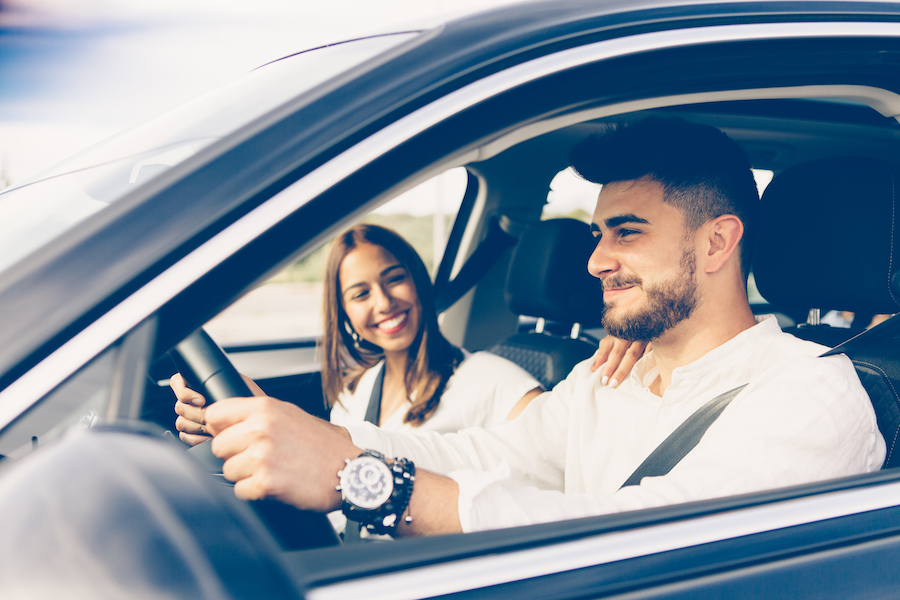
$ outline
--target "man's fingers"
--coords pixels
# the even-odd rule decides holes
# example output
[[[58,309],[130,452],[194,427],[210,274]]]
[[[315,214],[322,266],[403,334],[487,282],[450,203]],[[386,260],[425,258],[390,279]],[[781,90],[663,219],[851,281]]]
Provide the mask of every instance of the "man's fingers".
[[[222,430],[219,430],[215,433],[212,448],[213,454],[226,461],[234,457],[247,450],[248,447],[258,441],[258,433],[254,431],[253,424],[249,424],[245,421],[240,421]],[[236,476],[241,472],[235,472]],[[244,461],[248,458],[244,456]],[[233,470],[236,465],[232,465]]]
[[[182,441],[192,446],[195,446],[203,442],[208,441],[213,438],[209,436],[203,435],[196,435],[180,432],[179,437]]]
[[[205,422],[207,426],[207,431],[213,435],[217,435],[226,429],[245,420],[249,416],[258,411],[261,402],[269,400],[277,402],[275,399],[252,397],[250,398],[232,398],[214,403],[205,410]]]
[[[255,500],[276,495],[276,491],[269,485],[274,479],[267,463],[262,457],[257,454],[257,448],[249,448],[228,458],[225,462],[223,468],[223,474],[226,479],[235,483],[234,495],[243,500]]]
[[[179,416],[175,422],[176,429],[181,432],[194,435],[203,435],[210,436],[203,421],[195,421]]]
[[[179,401],[175,405],[174,409],[177,415],[187,421],[190,421],[194,423],[201,424],[205,423],[205,417],[206,409],[201,408],[185,404]],[[176,419],[176,427],[178,421]]]
[[[261,482],[261,478],[257,473],[253,475],[239,479],[234,484],[234,494],[238,499],[248,501],[258,500],[271,497],[278,497],[272,491],[267,488],[265,484]]]

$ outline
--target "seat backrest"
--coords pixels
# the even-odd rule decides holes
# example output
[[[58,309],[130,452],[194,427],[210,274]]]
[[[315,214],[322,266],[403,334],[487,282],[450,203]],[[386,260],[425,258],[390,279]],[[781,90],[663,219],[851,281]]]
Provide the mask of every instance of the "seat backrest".
[[[871,314],[900,313],[900,256],[895,256],[898,234],[897,194],[900,190],[900,165],[858,156],[821,159],[793,167],[777,175],[767,188],[761,200],[753,262],[753,272],[759,292],[772,304],[792,308],[825,308]],[[875,336],[870,343],[867,335],[847,350],[875,408],[879,428],[889,449],[883,468],[900,466],[900,451],[895,451],[894,444],[900,431],[900,353],[896,340]],[[833,346],[863,330],[801,326],[785,330],[803,338]]]
[[[588,225],[575,219],[561,218],[534,223],[523,233],[514,251],[507,278],[506,300],[513,313],[560,323],[570,330],[576,324],[586,328],[599,326],[602,314],[602,291],[599,281],[587,272],[587,262],[596,244]],[[547,390],[566,377],[574,365],[590,357],[596,349],[595,345],[584,340],[542,332],[517,334],[495,345],[490,351],[515,362],[529,371]]]

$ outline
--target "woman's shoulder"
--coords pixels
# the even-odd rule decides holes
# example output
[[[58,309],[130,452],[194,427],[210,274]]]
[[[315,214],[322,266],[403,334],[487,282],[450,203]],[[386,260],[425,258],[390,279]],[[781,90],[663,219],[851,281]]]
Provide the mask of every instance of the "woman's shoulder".
[[[459,427],[488,426],[500,423],[506,420],[511,410],[526,393],[540,386],[539,382],[526,371],[511,361],[485,351],[467,354],[449,381],[448,386],[439,407],[458,413]]]
[[[524,368],[507,359],[487,351],[480,351],[472,353],[465,353],[464,358],[453,375],[461,375],[467,377],[476,377],[480,379],[489,379],[495,382],[500,382],[510,378],[522,382],[528,381],[533,382],[535,387],[540,384]]]
[[[468,365],[470,368],[478,366],[492,367],[515,370],[524,371],[520,366],[510,360],[488,351],[483,351],[471,352],[464,351],[464,359],[461,365]]]

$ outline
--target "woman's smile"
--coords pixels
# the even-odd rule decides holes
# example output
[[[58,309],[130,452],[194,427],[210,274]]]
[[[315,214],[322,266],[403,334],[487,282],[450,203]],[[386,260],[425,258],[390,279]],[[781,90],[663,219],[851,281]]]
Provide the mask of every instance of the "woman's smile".
[[[342,291],[343,307],[352,328],[364,339],[379,347],[387,354],[395,352],[405,352],[412,346],[422,324],[421,308],[413,279],[406,267],[399,262],[396,257],[383,247],[363,242],[344,257],[339,269],[339,281]]]
[[[401,331],[407,324],[409,310],[391,316],[373,326],[379,330],[379,331],[390,335]]]

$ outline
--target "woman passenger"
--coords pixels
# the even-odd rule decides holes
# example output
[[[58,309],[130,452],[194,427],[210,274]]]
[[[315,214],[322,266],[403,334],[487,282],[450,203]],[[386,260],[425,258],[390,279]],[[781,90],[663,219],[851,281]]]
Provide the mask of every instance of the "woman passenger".
[[[449,433],[470,426],[489,426],[517,416],[543,389],[529,373],[510,361],[487,352],[469,353],[452,345],[439,331],[431,281],[424,263],[412,247],[394,231],[374,225],[360,224],[339,235],[332,245],[326,268],[324,301],[325,329],[323,340],[323,387],[334,424],[342,425],[367,420],[383,428],[413,428]]]

